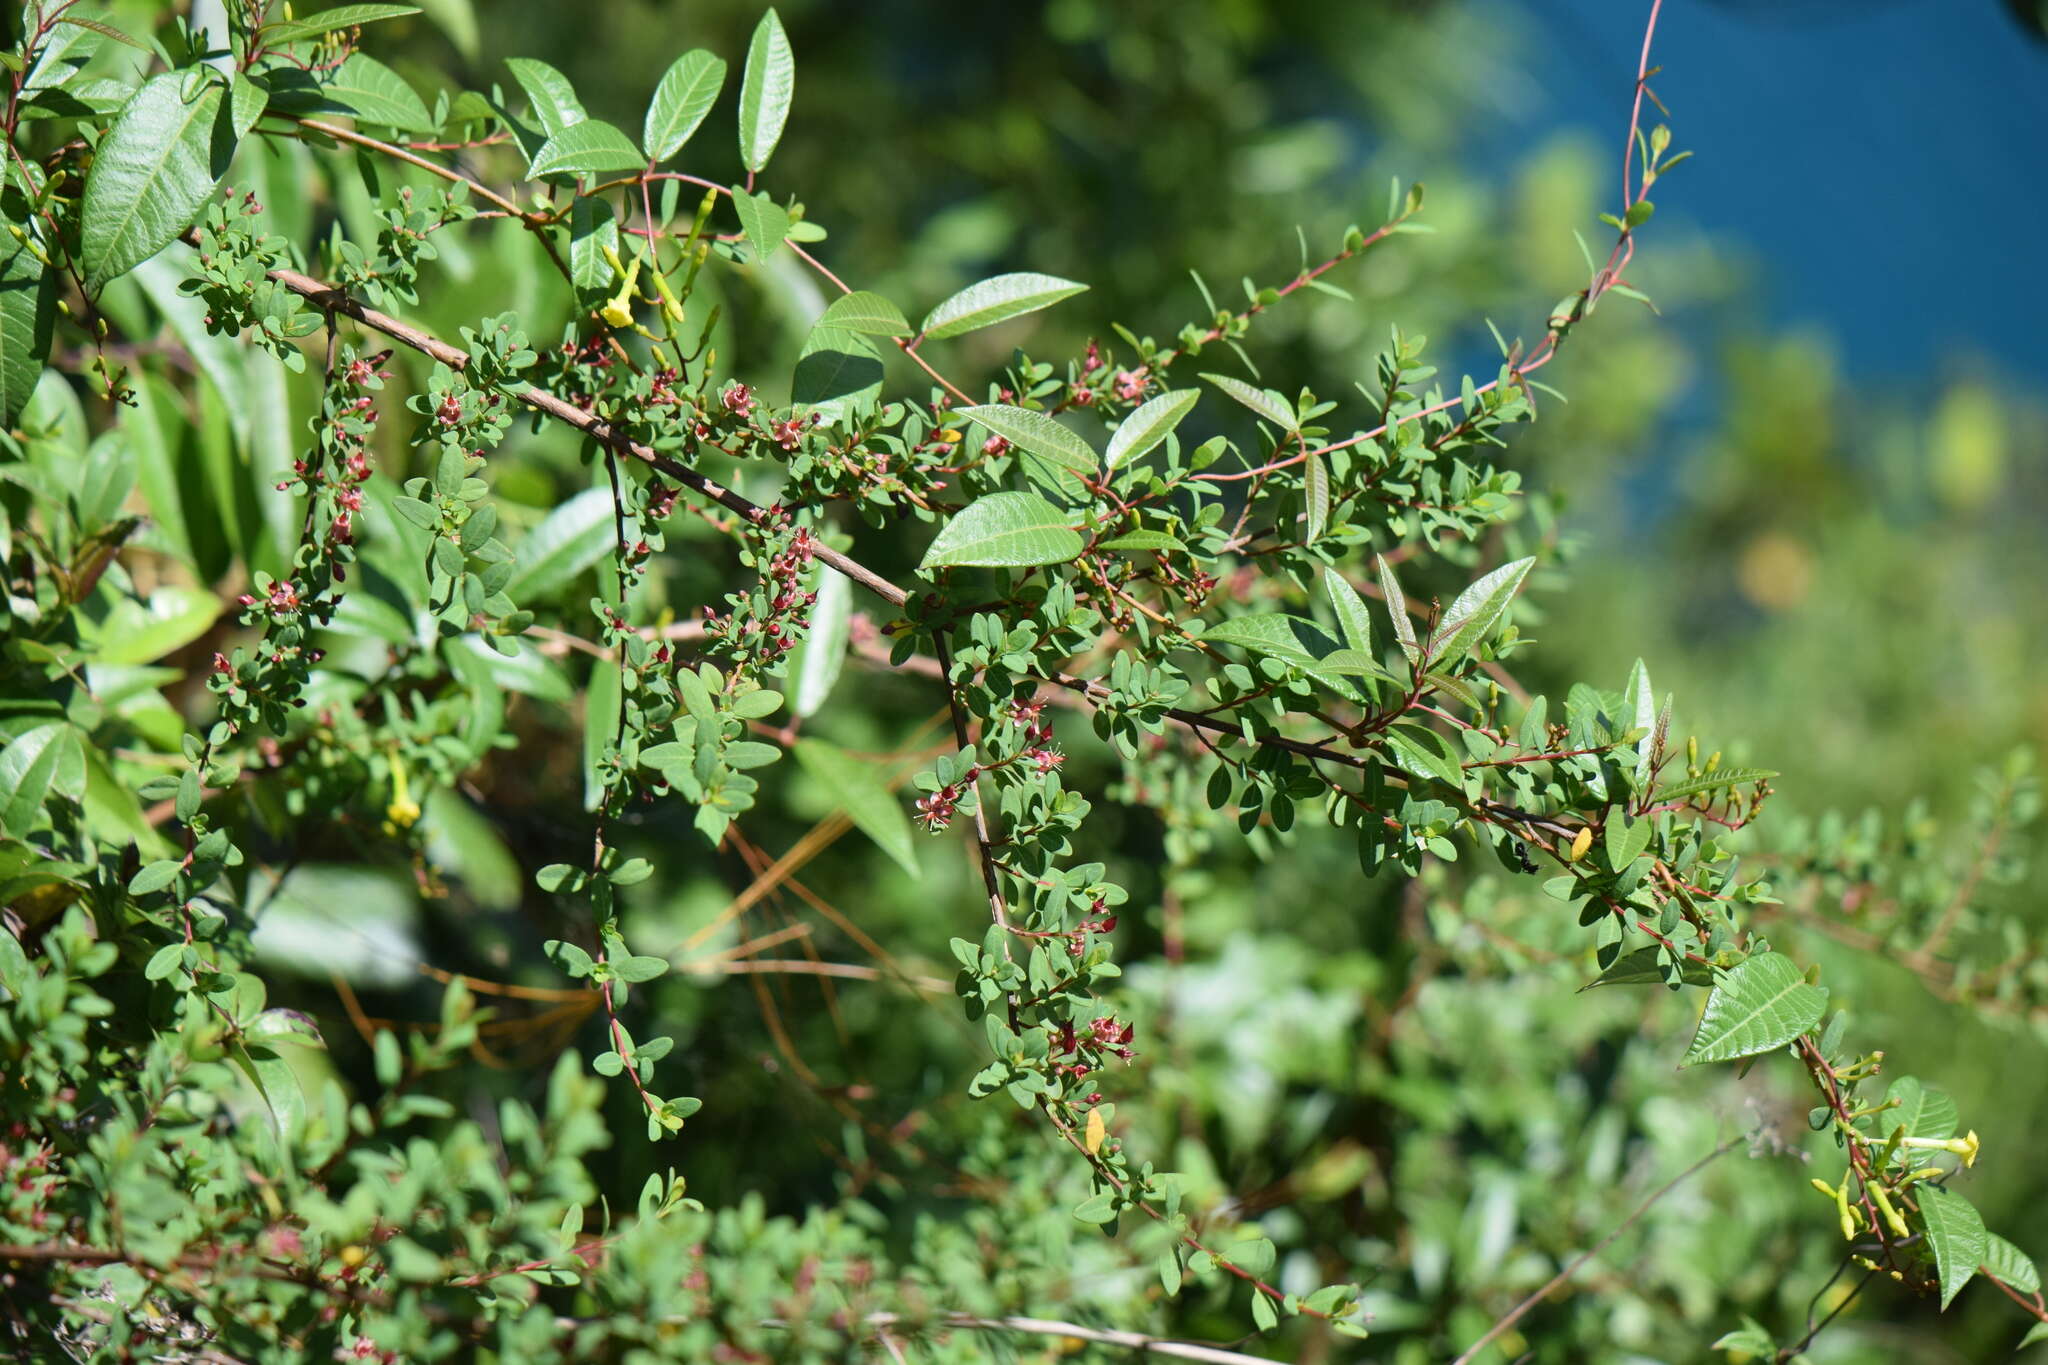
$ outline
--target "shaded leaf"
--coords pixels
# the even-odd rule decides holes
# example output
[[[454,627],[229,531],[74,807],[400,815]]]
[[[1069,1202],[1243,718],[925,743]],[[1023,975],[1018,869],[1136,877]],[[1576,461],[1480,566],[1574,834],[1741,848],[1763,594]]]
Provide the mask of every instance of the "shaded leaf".
[[[898,799],[889,789],[875,765],[863,761],[830,744],[814,739],[801,739],[793,749],[800,765],[831,793],[836,804],[860,830],[914,878],[921,876],[912,826]]]

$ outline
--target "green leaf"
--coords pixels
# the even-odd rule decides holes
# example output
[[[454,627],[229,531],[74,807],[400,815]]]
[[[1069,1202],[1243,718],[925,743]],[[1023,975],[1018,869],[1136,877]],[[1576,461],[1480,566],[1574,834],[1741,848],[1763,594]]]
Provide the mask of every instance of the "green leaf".
[[[210,80],[189,104],[183,99],[186,73],[170,72],[151,78],[135,93],[100,143],[87,176],[82,205],[81,253],[88,291],[94,292],[163,249],[191,225],[229,164],[236,143],[231,121],[222,118],[223,87]]]
[[[892,302],[880,295],[869,291],[855,291],[833,301],[819,320],[819,325],[829,325],[864,334],[895,337],[910,334],[912,330],[901,312]]]
[[[1069,515],[1035,494],[1022,492],[996,492],[976,500],[947,522],[929,548],[919,567],[957,566],[1023,567],[1066,562],[1078,556],[1084,547],[1083,539],[1071,528]]]
[[[1105,467],[1114,470],[1125,460],[1139,458],[1163,442],[1200,400],[1200,391],[1191,389],[1167,391],[1153,397],[1127,415],[1112,434],[1104,460]]]
[[[1129,532],[1100,543],[1097,548],[1108,550],[1133,551],[1177,551],[1186,549],[1184,543],[1172,535],[1159,531],[1142,529]]]
[[[1114,1196],[1108,1192],[1094,1196],[1074,1208],[1074,1217],[1080,1221],[1095,1225],[1107,1224],[1117,1217]]]
[[[921,331],[927,339],[941,339],[959,335],[1038,310],[1086,290],[1088,286],[1042,274],[1026,272],[996,276],[966,287],[935,307],[925,318]]]
[[[0,309],[0,429],[12,429],[35,388],[50,350],[57,300],[56,276],[48,272],[29,245],[9,237],[0,241]]]
[[[1722,976],[1714,988],[1682,1065],[1728,1060],[1758,1054],[1787,1044],[1818,1022],[1825,1010],[1828,991],[1805,981],[1796,963],[1784,954],[1769,952],[1749,957]]]
[[[1979,1211],[1965,1198],[1937,1185],[1921,1184],[1914,1187],[1928,1246],[1935,1260],[1942,1310],[1946,1309],[1988,1256],[1988,1234]]]
[[[1281,613],[1252,613],[1220,622],[1203,633],[1203,642],[1227,644],[1292,665],[1323,687],[1342,696],[1357,699],[1358,693],[1339,671],[1325,663],[1326,657],[1336,652],[1336,645],[1312,621]]]
[[[746,237],[754,252],[756,260],[765,260],[778,250],[788,235],[790,224],[788,212],[766,194],[751,194],[742,186],[734,185],[732,189],[732,199]]]
[[[801,767],[830,792],[836,804],[860,830],[914,878],[921,876],[912,826],[898,799],[892,794],[876,767],[830,744],[814,739],[801,739],[793,749]]]
[[[1444,613],[1436,634],[1431,657],[1440,664],[1458,660],[1485,639],[1498,623],[1535,562],[1533,557],[1506,564],[1485,575],[1463,590]]]
[[[2038,1293],[2042,1285],[2038,1269],[2030,1257],[2017,1246],[2000,1236],[1986,1232],[1986,1249],[1980,1268],[1987,1274],[2024,1294]]]
[[[828,421],[845,421],[857,411],[871,409],[879,402],[884,374],[881,358],[867,336],[820,321],[807,338],[792,376],[791,403],[815,410]]]
[[[557,507],[519,543],[514,571],[502,590],[517,603],[546,598],[568,586],[583,572],[603,558],[612,547],[615,537],[611,496],[606,489],[592,487]]]
[[[1306,457],[1304,476],[1305,518],[1304,544],[1310,544],[1319,539],[1327,525],[1331,504],[1331,494],[1327,468],[1321,456],[1312,451]]]
[[[617,127],[601,120],[584,119],[549,137],[536,153],[529,174],[535,178],[553,175],[584,176],[631,172],[644,169],[645,159],[636,145]]]
[[[567,77],[553,66],[531,58],[510,58],[505,62],[528,99],[533,116],[547,137],[551,138],[588,117]]]
[[[570,264],[573,283],[581,290],[608,290],[616,275],[605,254],[606,247],[617,252],[619,236],[614,210],[603,197],[581,196],[574,201],[571,219]]]
[[[1407,608],[1406,598],[1387,559],[1383,555],[1376,558],[1377,574],[1396,637],[1411,664],[1417,662],[1420,656],[1419,646]]]
[[[1345,577],[1333,567],[1325,567],[1322,575],[1325,594],[1333,609],[1346,648],[1371,657],[1372,652],[1370,615],[1362,598]]]
[[[301,41],[340,29],[420,13],[416,6],[378,3],[360,3],[340,6],[303,17],[269,23],[257,31],[257,43],[267,46]]]
[[[1653,832],[1650,820],[1629,818],[1621,808],[1616,807],[1609,810],[1604,829],[1604,845],[1610,869],[1618,873],[1626,869],[1648,848]]]
[[[1464,781],[1462,766],[1455,756],[1443,750],[1441,737],[1424,727],[1404,724],[1391,727],[1384,735],[1404,770],[1416,776],[1432,778],[1454,789],[1462,790]]]
[[[1895,1129],[1904,1126],[1907,1136],[1940,1139],[1953,1137],[1959,1122],[1959,1112],[1955,1099],[1942,1090],[1927,1088],[1917,1077],[1908,1075],[1895,1078],[1886,1089],[1886,1102],[1896,1101],[1896,1106],[1876,1116],[1876,1128],[1879,1135],[1888,1138]]]
[[[1702,792],[1774,778],[1780,775],[1774,770],[1747,768],[1726,768],[1713,773],[1679,781],[1660,788],[1653,800],[1660,805]]]
[[[1654,943],[1626,953],[1580,990],[1587,990],[1601,986],[1638,985],[1668,985],[1659,955],[1667,951]],[[1707,986],[1713,984],[1713,967],[1681,957],[1679,961],[1679,979],[1688,985]],[[1571,878],[1562,878],[1568,882],[1576,882]]]
[[[1198,376],[1259,416],[1291,432],[1299,428],[1299,421],[1290,403],[1276,391],[1259,388],[1233,377],[1207,373]]]
[[[172,584],[155,589],[146,603],[126,598],[109,611],[100,629],[96,665],[144,664],[160,659],[199,638],[219,618],[224,604],[213,593],[197,587]]]
[[[795,717],[807,718],[820,710],[829,696],[842,670],[850,633],[851,603],[851,583],[845,576],[831,569],[822,569],[817,580],[817,597],[811,608],[809,632],[794,652],[788,673],[792,680],[790,706]]]
[[[988,404],[958,408],[960,414],[1008,441],[1021,451],[1054,467],[1049,473],[1065,470],[1084,475],[1093,474],[1098,468],[1098,456],[1083,438],[1047,414],[1006,404]]]
[[[346,60],[331,79],[320,86],[322,96],[345,103],[359,122],[415,133],[432,134],[437,126],[417,92],[396,72],[359,51]]]
[[[614,741],[622,703],[621,671],[617,664],[609,660],[599,660],[594,664],[585,696],[584,747],[585,810],[594,811],[601,804],[605,790],[600,779],[600,767],[607,749]]]
[[[728,71],[724,60],[704,50],[692,50],[675,61],[664,74],[650,102],[644,121],[642,147],[649,159],[658,162],[673,156],[693,135],[717,99]]]
[[[1277,1326],[1278,1320],[1276,1311],[1270,1298],[1261,1290],[1254,1288],[1252,1292],[1251,1305],[1251,1313],[1256,1329],[1263,1331],[1271,1330]]]
[[[1768,1359],[1774,1355],[1777,1349],[1776,1342],[1765,1328],[1753,1319],[1745,1315],[1742,1328],[1724,1334],[1713,1343],[1710,1349],[1719,1350],[1739,1351],[1761,1359]]]
[[[83,794],[85,782],[85,760],[78,730],[68,724],[56,722],[34,727],[14,738],[0,753],[0,829],[17,838],[26,837],[44,803],[52,793],[75,799]]]
[[[739,104],[738,137],[742,163],[749,172],[757,173],[765,168],[783,132],[794,91],[794,60],[791,48],[776,11],[771,6],[759,21],[749,46]]]

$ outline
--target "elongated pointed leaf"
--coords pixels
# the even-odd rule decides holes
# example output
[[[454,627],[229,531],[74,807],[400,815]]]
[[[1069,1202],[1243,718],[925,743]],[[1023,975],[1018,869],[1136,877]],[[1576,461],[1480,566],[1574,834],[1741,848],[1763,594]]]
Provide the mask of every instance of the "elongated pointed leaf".
[[[1660,805],[1706,791],[1771,779],[1780,775],[1774,770],[1747,768],[1727,768],[1695,778],[1689,778],[1669,784],[1659,789],[1655,799]]]
[[[1980,1213],[1965,1197],[1931,1183],[1914,1186],[1927,1241],[1936,1263],[1941,1307],[1945,1310],[1986,1259],[1988,1235]]]
[[[1464,590],[1445,612],[1438,629],[1432,659],[1439,664],[1456,661],[1482,642],[1497,625],[1535,562],[1534,558],[1526,558],[1502,566],[1485,575]]]
[[[1298,429],[1299,422],[1291,404],[1276,391],[1260,388],[1233,377],[1202,372],[1201,378],[1256,414],[1288,431]]]
[[[1142,529],[1127,533],[1099,543],[1098,548],[1106,550],[1131,551],[1178,551],[1186,549],[1184,543],[1174,536],[1159,531]]]
[[[836,326],[865,334],[891,337],[908,335],[913,331],[899,308],[881,295],[867,291],[855,291],[833,301],[819,320],[820,324]]]
[[[1311,451],[1306,457],[1304,473],[1305,523],[1304,544],[1312,544],[1321,536],[1327,525],[1331,504],[1331,493],[1327,467],[1321,456]]]
[[[83,200],[81,246],[87,288],[94,292],[167,246],[194,221],[232,157],[235,140],[221,117],[223,87],[209,80],[189,104],[182,96],[188,73],[170,72],[151,78],[135,93],[100,143],[86,181]]]
[[[1909,1075],[1895,1078],[1888,1087],[1885,1099],[1897,1105],[1876,1117],[1876,1131],[1887,1138],[1896,1128],[1904,1127],[1907,1136],[1940,1139],[1948,1139],[1954,1135],[1959,1121],[1959,1111],[1955,1100],[1944,1091],[1928,1088],[1917,1078]]]
[[[1980,1268],[1986,1273],[2024,1294],[2039,1293],[2041,1282],[2038,1267],[2026,1253],[2005,1238],[1986,1232],[1986,1249]]]
[[[803,642],[794,650],[790,667],[790,708],[795,717],[806,718],[817,713],[828,698],[841,673],[847,650],[851,613],[851,581],[834,570],[820,569],[816,584],[817,598],[810,611],[810,628]]]
[[[594,665],[584,695],[584,808],[593,811],[602,804],[605,790],[601,775],[601,765],[608,747],[615,741],[622,703],[622,682],[620,666],[609,660],[598,660]]]
[[[934,308],[926,317],[921,330],[928,339],[941,339],[959,335],[1038,310],[1086,290],[1089,286],[1046,275],[1026,272],[1001,275],[968,286]]]
[[[57,297],[56,280],[26,243],[8,238],[0,240],[0,429],[11,429],[34,391],[50,349]]]
[[[350,109],[357,121],[428,135],[437,130],[431,114],[415,90],[394,71],[360,52],[350,56],[321,91],[329,99],[340,101]]]
[[[770,8],[759,21],[750,44],[740,96],[738,137],[742,164],[752,173],[765,168],[783,132],[794,92],[794,59],[790,45],[775,9]]]
[[[1065,562],[1079,556],[1085,544],[1071,526],[1068,514],[1035,494],[1019,492],[997,492],[972,502],[944,526],[924,557],[920,567],[953,566],[1024,567]]]
[[[359,3],[339,6],[302,17],[265,24],[258,32],[258,40],[266,46],[302,41],[329,32],[420,12],[416,6],[378,3]]]
[[[1332,607],[1346,647],[1369,657],[1372,652],[1370,615],[1363,600],[1356,590],[1336,569],[1326,567],[1323,571],[1323,584],[1326,596]]]
[[[1337,652],[1337,646],[1312,621],[1282,613],[1251,613],[1218,623],[1202,635],[1205,644],[1227,644],[1290,664],[1323,687],[1344,697],[1356,699],[1359,695],[1342,673],[1324,663],[1327,657]]]
[[[83,794],[85,782],[84,755],[76,728],[64,723],[51,723],[30,729],[13,739],[0,753],[0,830],[17,838],[26,837],[39,810],[52,791],[75,798]]]
[[[1588,990],[1595,987],[1625,985],[1670,985],[1659,955],[1668,951],[1654,943],[1634,950],[1622,956],[1580,990]],[[1708,965],[1680,957],[1678,961],[1678,979],[1685,984],[1700,986],[1712,985],[1713,969]]]
[[[1722,976],[1712,992],[1683,1065],[1729,1060],[1762,1053],[1788,1044],[1819,1021],[1826,1007],[1828,991],[1805,980],[1794,960],[1780,953],[1767,952],[1749,957]]]
[[[1389,563],[1383,555],[1376,560],[1378,578],[1396,637],[1411,664],[1419,659],[1420,649],[1408,611],[1405,596]]]
[[[1107,468],[1114,469],[1126,460],[1140,457],[1163,442],[1200,400],[1199,390],[1169,390],[1148,400],[1125,417],[1111,437],[1104,461]]]
[[[610,287],[616,275],[605,254],[605,247],[617,252],[619,234],[614,212],[603,196],[580,196],[574,202],[571,218],[570,265],[573,282],[579,289],[602,290]]]
[[[665,73],[650,102],[644,122],[642,146],[649,160],[662,161],[672,156],[686,144],[715,103],[727,75],[727,66],[723,59],[703,50],[694,50],[681,56]]]
[[[1097,470],[1097,455],[1083,438],[1047,414],[1005,404],[988,404],[959,409],[960,414],[1008,441],[1020,450],[1061,468],[1081,474],[1092,474]]]
[[[569,585],[576,577],[603,558],[612,547],[615,536],[611,499],[607,489],[593,488],[580,493],[557,507],[517,545],[515,569],[502,590],[517,604],[545,598]]]
[[[875,766],[820,740],[802,739],[794,748],[799,764],[831,792],[840,810],[868,837],[914,878],[921,876],[913,829],[902,807]]]
[[[531,176],[621,174],[644,169],[645,160],[637,146],[617,127],[601,120],[585,119],[549,137],[536,154],[531,169]]]
[[[528,98],[533,116],[544,134],[551,137],[588,117],[567,77],[560,71],[544,62],[527,58],[507,59],[506,65]]]

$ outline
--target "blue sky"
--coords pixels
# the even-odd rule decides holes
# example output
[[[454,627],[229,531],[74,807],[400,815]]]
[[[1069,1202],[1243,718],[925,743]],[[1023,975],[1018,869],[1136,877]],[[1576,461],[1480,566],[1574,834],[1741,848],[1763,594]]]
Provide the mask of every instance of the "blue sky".
[[[1764,314],[1774,322],[1820,325],[1835,337],[1849,373],[1877,381],[1938,377],[1956,355],[1992,361],[1994,369],[2036,388],[2048,380],[2041,330],[2048,302],[2048,47],[2024,33],[1998,0],[1666,0],[1653,59],[1667,68],[1652,84],[1672,111],[1677,144],[1697,153],[1672,184],[1684,213],[1709,230],[1742,238],[1763,265]],[[1637,58],[1647,5],[1633,0],[1527,0],[1547,51],[1526,54],[1559,123],[1611,129]]]

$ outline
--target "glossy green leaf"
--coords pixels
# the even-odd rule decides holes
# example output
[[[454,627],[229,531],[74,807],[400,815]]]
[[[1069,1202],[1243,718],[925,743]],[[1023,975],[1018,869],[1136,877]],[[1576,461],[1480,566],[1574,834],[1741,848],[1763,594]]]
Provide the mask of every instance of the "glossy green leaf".
[[[1098,456],[1082,437],[1047,414],[1006,404],[987,404],[960,408],[958,414],[979,424],[1024,452],[1059,468],[1082,474],[1092,474],[1097,470]]]
[[[339,6],[304,16],[265,24],[257,33],[257,42],[267,46],[302,41],[341,29],[419,13],[417,6],[382,3],[358,3]]]
[[[1907,1136],[1947,1140],[1954,1135],[1959,1123],[1959,1110],[1953,1097],[1941,1090],[1927,1087],[1916,1077],[1908,1075],[1895,1078],[1886,1089],[1885,1100],[1896,1105],[1876,1116],[1875,1131],[1885,1138],[1902,1126]]]
[[[1089,286],[1042,274],[1023,272],[996,276],[966,287],[934,308],[925,318],[921,331],[927,339],[941,339],[963,334],[1047,307],[1086,290]]]
[[[957,566],[1023,567],[1066,562],[1079,556],[1085,544],[1070,524],[1070,515],[1033,493],[999,491],[976,500],[947,522],[926,553],[920,567]]]
[[[576,199],[572,210],[569,258],[573,282],[579,289],[607,291],[615,281],[616,275],[605,253],[607,248],[616,253],[618,249],[619,233],[614,211],[603,197],[581,196]]]
[[[0,239],[0,429],[12,429],[36,386],[50,349],[57,302],[56,276],[48,272],[29,245],[9,238]]]
[[[1796,962],[1781,953],[1767,952],[1751,956],[1724,974],[1714,987],[1682,1065],[1731,1060],[1784,1047],[1819,1021],[1825,1010],[1828,991],[1805,980]]]
[[[724,83],[728,67],[723,59],[703,50],[692,50],[675,61],[663,76],[650,102],[644,121],[642,147],[650,161],[662,161],[672,156],[686,144],[715,103]]]
[[[569,80],[563,73],[547,63],[527,58],[510,58],[505,63],[528,98],[532,116],[549,139],[588,117]]]
[[[1420,648],[1407,607],[1406,598],[1387,559],[1382,555],[1376,559],[1377,574],[1386,607],[1397,639],[1411,664],[1420,660]]]
[[[1106,550],[1129,551],[1180,551],[1185,549],[1184,543],[1172,535],[1159,531],[1142,529],[1125,533],[1100,543],[1097,548]]]
[[[1980,1267],[1987,1274],[2024,1294],[2039,1293],[2041,1282],[2038,1266],[2025,1252],[2003,1237],[1987,1232],[1985,1237],[1986,1247]]]
[[[856,291],[834,300],[819,320],[820,325],[830,325],[865,334],[894,337],[908,335],[912,330],[900,310],[883,296],[869,291]]]
[[[329,81],[322,83],[322,95],[347,105],[358,122],[420,134],[430,134],[437,130],[433,117],[415,90],[399,74],[359,51],[348,58]]]
[[[1292,406],[1278,391],[1260,388],[1234,377],[1202,372],[1201,378],[1260,417],[1291,432],[1300,425]]]
[[[793,749],[800,765],[831,793],[836,805],[854,824],[914,878],[921,875],[913,829],[899,799],[892,793],[877,767],[823,741],[803,738]]]
[[[77,729],[60,722],[36,726],[13,738],[0,753],[0,829],[17,838],[26,837],[45,801],[52,793],[77,799],[83,795],[86,781],[84,754]]]
[[[1364,601],[1348,580],[1334,567],[1326,567],[1322,573],[1325,595],[1332,607],[1345,647],[1370,657],[1372,653],[1372,632],[1370,616]]]
[[[1660,963],[1659,955],[1668,951],[1653,943],[1623,954],[1581,990],[1602,986],[1635,985],[1669,985],[1669,979]],[[1687,985],[1706,986],[1713,984],[1713,967],[1681,957],[1678,961],[1680,981]]]
[[[1774,770],[1751,768],[1724,768],[1715,772],[1666,784],[1657,791],[1655,799],[1659,804],[1668,803],[1703,792],[1775,778],[1780,775]]]
[[[224,91],[220,84],[209,80],[191,102],[184,100],[185,74],[164,72],[145,83],[128,102],[97,149],[85,186],[82,209],[81,252],[88,290],[95,292],[167,246],[193,222],[230,162],[236,142],[231,120],[223,117]]]
[[[1498,624],[1535,563],[1534,558],[1526,558],[1503,565],[1480,578],[1465,589],[1444,612],[1435,635],[1431,655],[1433,662],[1440,665],[1461,658],[1484,640]]]
[[[1105,468],[1116,469],[1126,460],[1139,458],[1162,443],[1198,403],[1201,393],[1197,390],[1168,390],[1151,398],[1125,416],[1111,437],[1104,459]]]
[[[553,175],[580,176],[601,176],[641,171],[645,166],[645,159],[636,145],[617,127],[601,120],[584,119],[550,136],[534,156],[529,174],[535,178]]]
[[[761,18],[750,43],[740,95],[738,133],[741,161],[748,171],[757,173],[765,168],[783,132],[794,92],[794,62],[792,49],[776,12],[771,6]]]
[[[1208,629],[1201,638],[1206,644],[1227,644],[1292,665],[1324,687],[1345,697],[1356,698],[1359,694],[1338,669],[1330,668],[1324,660],[1336,651],[1336,645],[1310,620],[1281,613],[1261,612],[1227,619]]]
[[[1964,1197],[1939,1186],[1923,1183],[1914,1187],[1929,1250],[1935,1259],[1941,1306],[1944,1311],[1988,1256],[1988,1234],[1979,1211]]]

